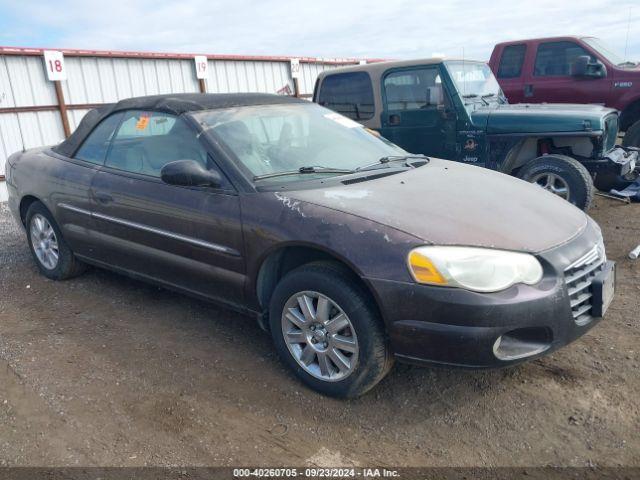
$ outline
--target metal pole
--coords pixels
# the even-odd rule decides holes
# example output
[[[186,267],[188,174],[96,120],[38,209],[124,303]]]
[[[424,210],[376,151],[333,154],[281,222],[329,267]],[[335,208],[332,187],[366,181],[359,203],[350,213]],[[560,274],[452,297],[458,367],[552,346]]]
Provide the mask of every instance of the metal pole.
[[[294,96],[296,97],[300,97],[300,93],[299,84],[298,78],[293,77],[294,92]]]
[[[65,137],[69,137],[71,133],[70,128],[67,111],[67,107],[65,102],[64,97],[63,91],[61,86],[61,82],[58,80],[54,82],[56,95],[64,132]]]

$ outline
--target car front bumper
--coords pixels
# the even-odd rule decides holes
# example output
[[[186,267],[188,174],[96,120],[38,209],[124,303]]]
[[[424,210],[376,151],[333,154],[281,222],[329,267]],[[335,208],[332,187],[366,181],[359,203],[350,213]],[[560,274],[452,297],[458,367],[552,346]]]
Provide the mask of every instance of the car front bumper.
[[[436,364],[472,368],[491,368],[507,366],[547,354],[579,338],[599,322],[602,318],[594,315],[602,309],[594,292],[602,290],[603,282],[615,279],[614,263],[606,261],[601,235],[594,223],[590,221],[586,232],[567,244],[538,255],[545,273],[542,281],[533,286],[518,284],[500,292],[490,293],[479,293],[457,288],[430,286],[413,283],[374,279],[367,279],[377,298],[389,335],[392,349],[399,360],[419,364]],[[584,252],[593,252],[597,259],[588,256]],[[587,264],[578,264],[585,257]],[[586,279],[590,283],[586,288],[583,283]]]
[[[628,180],[635,180],[638,176],[640,172],[640,166],[638,162],[638,155],[639,149],[632,147],[626,147],[616,146],[604,156],[605,158],[619,167],[619,175]]]
[[[374,287],[381,296],[390,299],[385,309],[394,312],[389,331],[392,348],[397,358],[412,363],[425,363],[474,368],[502,367],[547,354],[571,342],[584,334],[601,319],[596,316],[583,325],[577,325],[572,316],[568,297],[559,283],[543,290],[520,284],[497,294],[481,294],[458,289],[384,281],[376,281]],[[504,335],[516,331],[516,337],[529,342],[530,349],[519,357],[503,359],[496,355],[496,342]]]

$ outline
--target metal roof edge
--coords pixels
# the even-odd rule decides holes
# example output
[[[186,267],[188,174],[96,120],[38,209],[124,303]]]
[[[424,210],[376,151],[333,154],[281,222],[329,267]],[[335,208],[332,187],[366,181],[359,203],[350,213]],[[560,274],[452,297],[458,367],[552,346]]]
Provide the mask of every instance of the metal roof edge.
[[[0,55],[16,55],[39,56],[45,51],[49,50],[60,51],[66,56],[73,57],[96,57],[119,58],[162,59],[192,59],[196,55],[202,55],[211,60],[260,61],[289,61],[297,58],[300,62],[311,63],[334,64],[358,64],[362,59],[368,62],[376,62],[383,61],[383,59],[332,58],[320,57],[273,56],[251,55],[219,54],[177,53],[135,51],[102,50],[80,49],[53,48],[16,47],[12,46],[0,46]]]

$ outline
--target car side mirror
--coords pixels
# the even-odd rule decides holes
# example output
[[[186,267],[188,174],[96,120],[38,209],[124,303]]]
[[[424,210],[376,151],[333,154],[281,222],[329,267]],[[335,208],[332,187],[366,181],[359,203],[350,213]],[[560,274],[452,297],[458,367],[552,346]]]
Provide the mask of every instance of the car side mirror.
[[[179,160],[167,163],[161,170],[161,177],[162,181],[171,185],[186,186],[219,187],[222,185],[222,179],[219,173],[215,171],[205,169],[200,163],[189,159]]]
[[[607,76],[606,66],[598,60],[592,61],[588,55],[584,55],[576,58],[575,62],[572,64],[571,75],[575,77],[592,78],[603,78]]]

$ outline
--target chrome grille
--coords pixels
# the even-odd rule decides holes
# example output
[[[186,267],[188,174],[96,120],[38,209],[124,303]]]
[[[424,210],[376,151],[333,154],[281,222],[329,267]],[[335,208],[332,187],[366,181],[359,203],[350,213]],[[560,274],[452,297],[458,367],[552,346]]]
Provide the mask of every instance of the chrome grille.
[[[618,131],[618,115],[614,113],[607,116],[604,121],[604,127],[603,144],[604,152],[607,152],[612,149],[615,145],[617,139]]]
[[[581,257],[579,258],[566,268],[564,274],[565,282],[570,300],[570,304],[574,320],[579,325],[583,325],[591,321],[592,298],[592,285],[593,279],[603,268],[606,258],[605,248],[603,244],[599,243]]]

